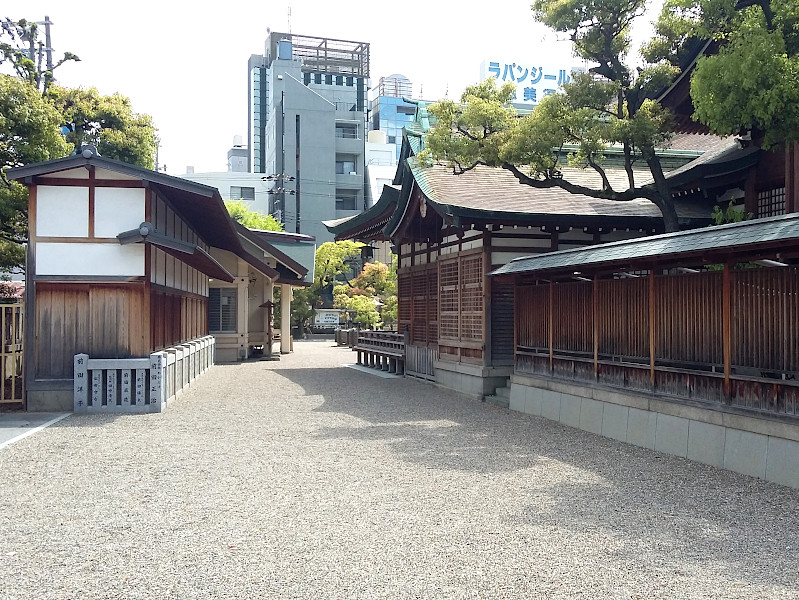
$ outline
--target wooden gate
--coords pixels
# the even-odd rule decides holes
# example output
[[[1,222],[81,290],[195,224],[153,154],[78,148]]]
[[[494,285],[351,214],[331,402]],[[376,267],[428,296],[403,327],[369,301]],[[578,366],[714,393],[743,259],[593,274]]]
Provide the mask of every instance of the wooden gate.
[[[0,388],[0,404],[24,403],[24,376],[23,353],[23,324],[24,304],[20,302],[13,304],[0,304],[0,373],[2,384]]]

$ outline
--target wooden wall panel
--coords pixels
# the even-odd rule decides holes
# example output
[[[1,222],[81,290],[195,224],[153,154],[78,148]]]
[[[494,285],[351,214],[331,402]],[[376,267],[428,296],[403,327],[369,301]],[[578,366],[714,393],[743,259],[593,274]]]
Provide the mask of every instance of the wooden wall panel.
[[[74,354],[85,352],[91,356],[105,358],[124,358],[149,355],[149,332],[144,325],[146,316],[144,285],[140,283],[122,284],[89,284],[41,283],[37,284],[36,304],[34,361],[36,378],[71,378]]]

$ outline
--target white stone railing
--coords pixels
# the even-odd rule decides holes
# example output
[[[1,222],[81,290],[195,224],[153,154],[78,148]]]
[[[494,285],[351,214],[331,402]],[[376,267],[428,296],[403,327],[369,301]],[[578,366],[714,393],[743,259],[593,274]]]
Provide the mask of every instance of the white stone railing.
[[[92,358],[85,354],[79,354],[74,356],[74,409],[75,413],[100,412],[137,413],[162,412],[173,398],[210,367],[214,364],[215,342],[213,336],[205,336],[152,354],[147,358],[115,359]]]

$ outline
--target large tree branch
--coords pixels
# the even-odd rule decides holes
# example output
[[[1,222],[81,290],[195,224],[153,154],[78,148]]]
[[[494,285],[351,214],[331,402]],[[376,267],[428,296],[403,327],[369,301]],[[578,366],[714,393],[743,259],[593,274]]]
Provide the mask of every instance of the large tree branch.
[[[625,141],[623,145],[624,157],[624,167],[627,174],[629,187],[632,188],[635,186],[634,173],[632,166],[633,161],[633,157],[632,148],[629,142]]]
[[[589,154],[587,161],[590,166],[601,176],[602,182],[603,190],[613,192],[612,187],[607,177],[606,173],[602,167],[594,161],[592,156]]]
[[[613,190],[601,190],[577,184],[561,178],[535,179],[526,174],[515,165],[508,163],[503,163],[502,168],[508,170],[518,179],[521,184],[528,185],[535,188],[542,189],[560,188],[574,194],[581,194],[592,198],[624,202],[639,199],[647,199],[657,204],[658,198],[657,190],[647,187],[637,187],[618,192]]]

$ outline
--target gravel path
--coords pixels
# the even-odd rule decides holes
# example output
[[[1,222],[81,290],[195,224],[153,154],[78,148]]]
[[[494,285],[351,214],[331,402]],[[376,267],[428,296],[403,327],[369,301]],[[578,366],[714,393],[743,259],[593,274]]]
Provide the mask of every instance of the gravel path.
[[[279,361],[215,367],[159,416],[73,416],[0,451],[0,595],[1,599],[173,598],[799,598],[799,492],[620,443],[534,417],[509,412],[412,379],[382,378],[340,366],[354,359],[351,351],[320,341],[296,343],[296,352]]]

